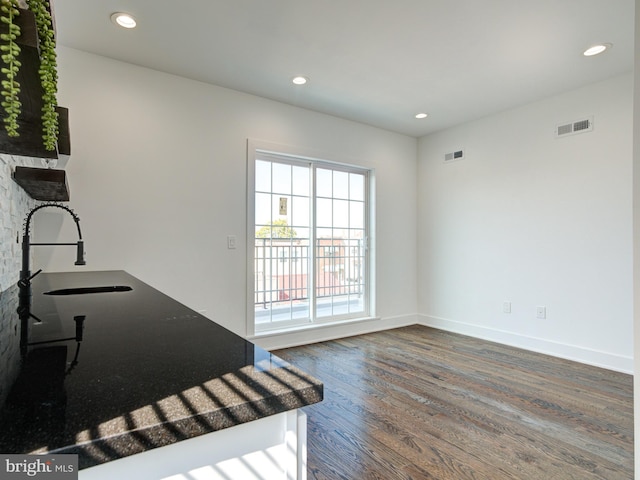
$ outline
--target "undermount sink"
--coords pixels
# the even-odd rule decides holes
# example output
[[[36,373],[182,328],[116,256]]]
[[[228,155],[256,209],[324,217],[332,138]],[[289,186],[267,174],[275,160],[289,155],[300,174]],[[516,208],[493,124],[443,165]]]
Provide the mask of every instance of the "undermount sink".
[[[69,288],[53,290],[43,293],[46,295],[77,295],[97,293],[124,292],[132,290],[132,287],[119,285],[117,286],[109,286],[87,287]]]

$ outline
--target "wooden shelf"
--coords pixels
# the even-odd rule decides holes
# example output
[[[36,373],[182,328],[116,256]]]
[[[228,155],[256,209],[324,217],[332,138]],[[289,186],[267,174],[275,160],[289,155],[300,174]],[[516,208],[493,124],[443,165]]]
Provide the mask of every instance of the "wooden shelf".
[[[35,200],[50,201],[69,201],[70,194],[65,171],[61,170],[27,167],[16,167],[12,178]]]

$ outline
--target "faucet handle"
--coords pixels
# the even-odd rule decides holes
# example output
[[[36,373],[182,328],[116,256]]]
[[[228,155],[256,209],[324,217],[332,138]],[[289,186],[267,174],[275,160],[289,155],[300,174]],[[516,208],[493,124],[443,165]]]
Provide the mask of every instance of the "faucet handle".
[[[31,282],[32,279],[40,273],[42,272],[42,269],[40,269],[28,277],[23,279],[19,279],[18,286],[24,288],[30,286]]]
[[[84,244],[83,240],[79,240],[77,243],[77,259],[75,263],[76,266],[82,266],[86,265],[86,262],[84,258]]]

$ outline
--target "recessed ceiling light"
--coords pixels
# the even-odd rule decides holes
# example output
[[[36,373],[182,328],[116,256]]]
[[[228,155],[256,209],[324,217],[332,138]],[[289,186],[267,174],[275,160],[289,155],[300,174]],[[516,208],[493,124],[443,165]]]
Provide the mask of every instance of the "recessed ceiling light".
[[[585,56],[593,56],[602,53],[613,46],[609,43],[602,43],[604,44],[600,44],[594,45],[589,48],[583,52],[584,57]]]
[[[307,83],[309,79],[303,76],[297,76],[293,78],[292,81],[295,85],[303,85]]]
[[[429,115],[426,113],[419,113],[415,115],[416,120],[417,119],[423,119],[427,117]]]
[[[124,28],[131,29],[136,27],[137,23],[134,17],[129,14],[121,12],[116,12],[111,15],[111,19],[113,23]]]

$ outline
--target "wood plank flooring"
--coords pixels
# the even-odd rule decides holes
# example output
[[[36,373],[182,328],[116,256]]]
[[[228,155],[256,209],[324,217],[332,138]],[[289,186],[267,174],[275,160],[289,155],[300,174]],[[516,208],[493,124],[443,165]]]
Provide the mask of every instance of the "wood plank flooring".
[[[548,480],[633,479],[633,405],[631,376],[418,325],[381,332],[275,351],[277,355],[322,380],[325,386],[325,400],[304,410],[308,416],[308,479],[313,480],[391,480],[396,479],[473,480],[525,479]]]

